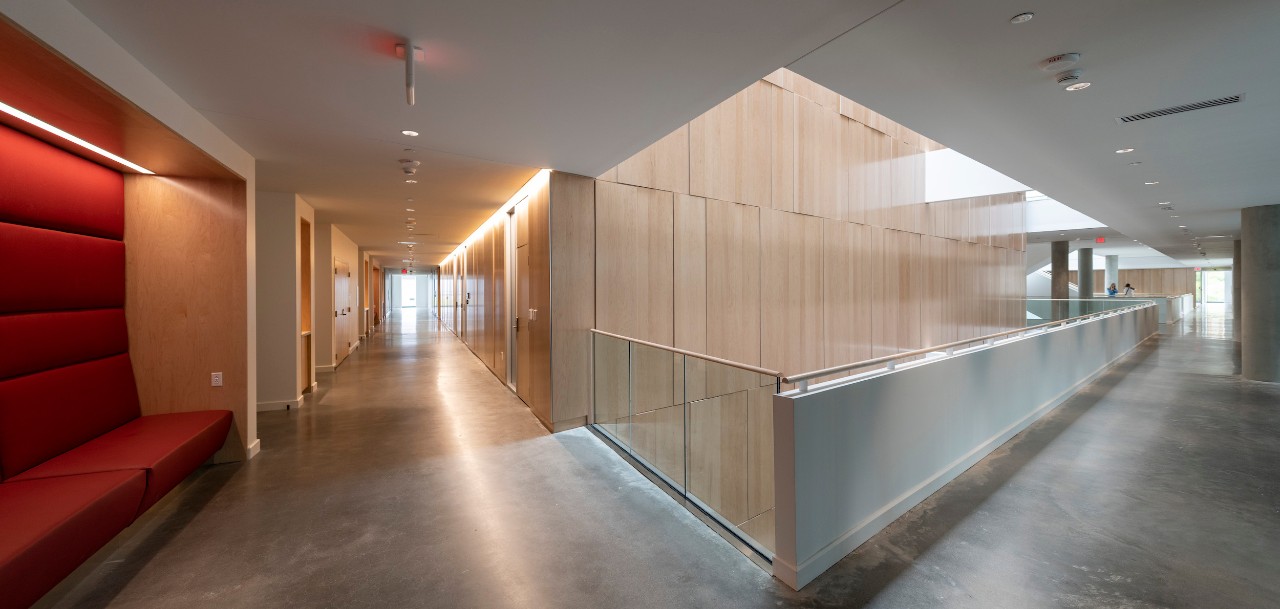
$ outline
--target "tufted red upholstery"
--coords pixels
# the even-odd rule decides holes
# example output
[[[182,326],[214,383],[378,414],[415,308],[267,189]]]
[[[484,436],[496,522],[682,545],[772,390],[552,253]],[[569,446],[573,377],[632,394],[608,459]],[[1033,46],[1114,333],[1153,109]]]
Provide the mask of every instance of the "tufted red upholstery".
[[[20,349],[0,349],[0,381],[12,377],[125,353],[129,348],[123,309],[113,308],[7,315],[0,315],[0,335],[7,344],[20,345]]]
[[[128,354],[111,357],[54,369],[0,381],[0,470],[5,478],[11,477],[127,423],[141,415]]]
[[[67,233],[46,229],[0,223],[0,260],[6,261],[7,288],[0,292],[0,313],[123,307],[125,290],[125,258],[124,245],[121,241]],[[60,276],[49,269],[66,269],[74,272],[67,276]]]
[[[9,128],[0,126],[0,185],[0,222],[37,227],[120,240],[124,235],[123,178],[119,173],[88,161]]]
[[[113,537],[132,522],[145,487],[144,472],[131,470],[0,484],[0,595],[0,608],[28,607]]]
[[[132,369],[124,307],[126,295],[123,180],[122,175],[0,125],[0,259],[6,266],[6,287],[0,291],[0,609],[27,607],[185,478],[224,444],[232,421],[230,411],[185,412],[142,417]]]

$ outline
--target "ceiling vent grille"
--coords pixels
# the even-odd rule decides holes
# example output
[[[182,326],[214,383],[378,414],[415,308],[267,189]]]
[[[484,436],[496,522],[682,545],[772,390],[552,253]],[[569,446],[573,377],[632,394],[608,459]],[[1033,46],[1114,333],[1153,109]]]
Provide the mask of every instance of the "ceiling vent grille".
[[[1115,119],[1118,124],[1123,124],[1186,112],[1242,102],[1245,94],[1239,94],[1226,97],[1192,103],[1119,117]]]

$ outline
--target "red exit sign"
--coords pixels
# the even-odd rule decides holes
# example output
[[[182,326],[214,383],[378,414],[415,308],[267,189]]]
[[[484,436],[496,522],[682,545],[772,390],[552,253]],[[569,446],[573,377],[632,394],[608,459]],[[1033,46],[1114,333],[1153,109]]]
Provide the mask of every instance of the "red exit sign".
[[[1096,237],[1095,239],[1095,243],[1105,243],[1105,237]]]

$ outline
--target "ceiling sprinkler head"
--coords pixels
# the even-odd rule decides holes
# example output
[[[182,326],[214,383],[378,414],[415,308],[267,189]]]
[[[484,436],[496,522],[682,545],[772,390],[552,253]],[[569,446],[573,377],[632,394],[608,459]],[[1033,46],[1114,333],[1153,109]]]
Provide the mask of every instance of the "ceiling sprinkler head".
[[[421,163],[419,161],[407,159],[400,159],[399,161],[401,168],[405,175],[409,175],[410,176],[415,175],[418,167]]]

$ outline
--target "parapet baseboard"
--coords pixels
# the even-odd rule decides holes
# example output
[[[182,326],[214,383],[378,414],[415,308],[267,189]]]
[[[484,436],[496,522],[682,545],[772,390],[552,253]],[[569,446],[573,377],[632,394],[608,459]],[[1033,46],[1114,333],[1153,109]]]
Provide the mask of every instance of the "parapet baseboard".
[[[301,395],[294,399],[282,401],[277,401],[259,402],[257,405],[257,412],[264,412],[286,410],[293,408],[297,408],[301,406],[304,398]]]

